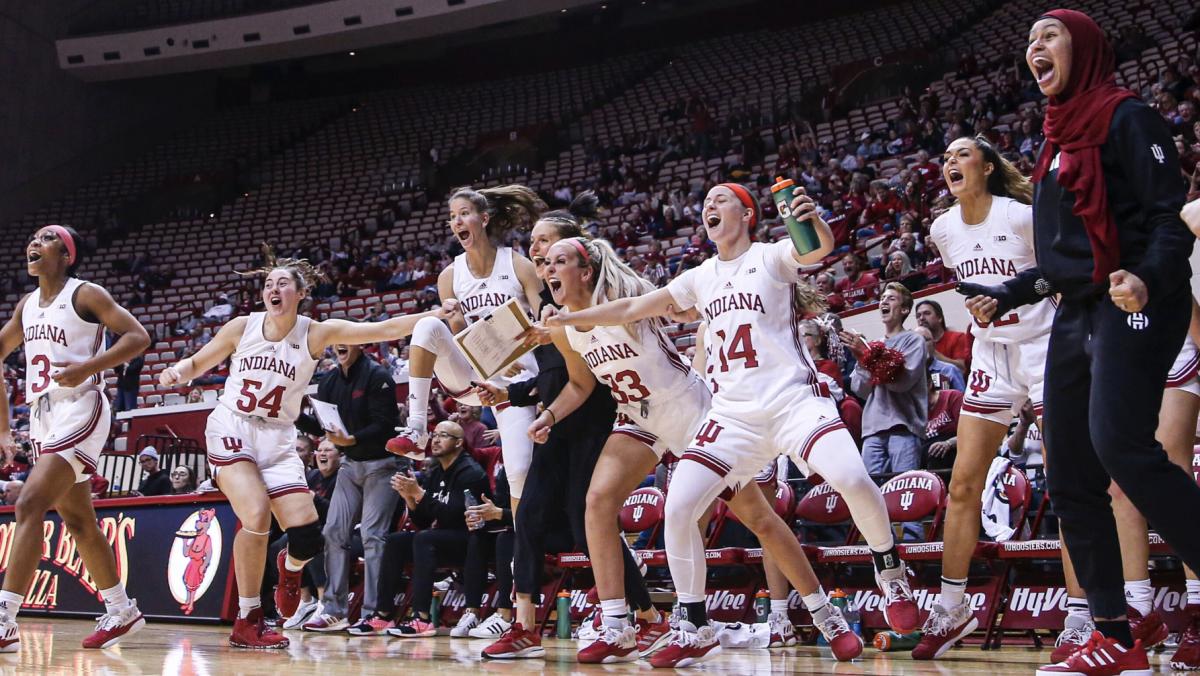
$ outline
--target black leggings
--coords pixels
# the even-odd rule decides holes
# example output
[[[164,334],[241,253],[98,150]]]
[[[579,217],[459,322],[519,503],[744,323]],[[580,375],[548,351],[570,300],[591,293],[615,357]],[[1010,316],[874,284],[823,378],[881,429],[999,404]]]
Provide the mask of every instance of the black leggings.
[[[587,492],[595,466],[612,429],[606,426],[587,433],[557,434],[553,430],[546,444],[536,445],[524,492],[515,518],[517,544],[515,552],[514,578],[517,592],[531,594],[535,603],[539,603],[545,552],[550,544],[547,538],[554,534],[552,514],[565,508],[572,541],[569,545],[577,551],[588,552],[584,516]],[[627,548],[622,547],[626,600],[636,610],[649,610],[652,604],[637,562]]]
[[[1200,528],[1195,520],[1200,511],[1200,489],[1189,474],[1171,462],[1155,435],[1167,374],[1182,345],[1190,319],[1190,289],[1186,286],[1152,296],[1141,314],[1126,314],[1105,297],[1063,303],[1057,311],[1050,339],[1045,374],[1044,417],[1048,487],[1068,550],[1094,617],[1110,619],[1126,614],[1119,540],[1107,490],[1112,478],[1165,541],[1196,571],[1200,565]]]
[[[395,598],[400,578],[406,565],[412,563],[412,613],[428,616],[431,604],[435,569],[440,565],[462,565],[467,558],[469,536],[466,530],[433,528],[417,532],[399,532],[389,535],[386,541],[378,586],[378,603],[377,614],[386,617],[395,613]]]
[[[498,608],[512,609],[512,597],[513,579],[512,568],[514,539],[513,530],[506,530],[499,533],[489,533],[481,530],[471,532],[463,572],[465,592],[465,608],[481,608],[482,596],[486,588],[488,564],[494,561],[497,581],[497,597],[494,605]]]

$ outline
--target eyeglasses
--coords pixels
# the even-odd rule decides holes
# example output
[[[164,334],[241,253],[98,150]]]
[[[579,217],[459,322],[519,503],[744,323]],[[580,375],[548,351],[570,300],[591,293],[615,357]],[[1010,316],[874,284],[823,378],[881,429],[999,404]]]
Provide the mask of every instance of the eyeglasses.
[[[143,456],[139,458],[139,462],[142,462],[155,461],[156,459],[149,456]]]
[[[438,438],[462,439],[462,437],[442,432],[434,432],[430,437]]]

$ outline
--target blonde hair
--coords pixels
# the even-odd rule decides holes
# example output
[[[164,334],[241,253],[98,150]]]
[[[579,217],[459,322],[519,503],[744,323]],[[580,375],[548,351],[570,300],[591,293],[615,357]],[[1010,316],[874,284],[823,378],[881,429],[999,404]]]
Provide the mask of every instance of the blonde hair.
[[[610,243],[602,239],[591,239],[576,237],[560,240],[579,244],[570,248],[579,262],[580,267],[587,267],[591,269],[593,286],[592,301],[595,306],[607,301],[644,295],[657,289],[653,284],[639,275],[619,259]],[[638,322],[623,325],[631,337],[638,338]],[[587,259],[580,255],[580,247],[587,252]]]
[[[325,277],[307,259],[277,258],[270,244],[263,242],[261,246],[264,262],[263,266],[253,270],[245,271],[233,270],[237,274],[244,277],[257,276],[261,275],[265,277],[275,270],[280,269],[287,271],[300,289],[306,292],[310,290]]]
[[[901,297],[902,305],[902,309],[911,310],[913,306],[914,299],[911,290],[906,287],[902,284],[898,282],[888,282],[883,288],[881,293],[890,290],[895,292]]]
[[[535,192],[526,186],[518,184],[512,184],[478,190],[468,187],[461,187],[454,190],[447,202],[457,199],[467,199],[479,213],[489,213],[489,219],[485,231],[490,240],[497,242],[512,230],[524,228],[535,222],[547,206]]]

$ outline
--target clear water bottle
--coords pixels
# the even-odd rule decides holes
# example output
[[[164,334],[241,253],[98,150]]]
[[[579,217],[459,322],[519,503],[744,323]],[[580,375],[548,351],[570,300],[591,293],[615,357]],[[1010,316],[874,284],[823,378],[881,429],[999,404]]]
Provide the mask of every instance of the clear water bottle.
[[[473,495],[469,489],[464,489],[463,493],[465,509],[469,509],[478,506],[482,503]],[[478,525],[473,527],[468,526],[469,529],[476,530],[482,526],[482,522]]]

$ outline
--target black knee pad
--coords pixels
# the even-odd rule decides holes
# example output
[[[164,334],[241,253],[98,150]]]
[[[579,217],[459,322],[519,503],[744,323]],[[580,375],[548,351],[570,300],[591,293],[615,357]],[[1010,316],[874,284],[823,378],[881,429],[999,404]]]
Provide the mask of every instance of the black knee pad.
[[[301,526],[293,527],[286,530],[288,537],[288,551],[290,557],[298,561],[305,561],[314,558],[324,550],[324,538],[318,523],[314,522]]]

